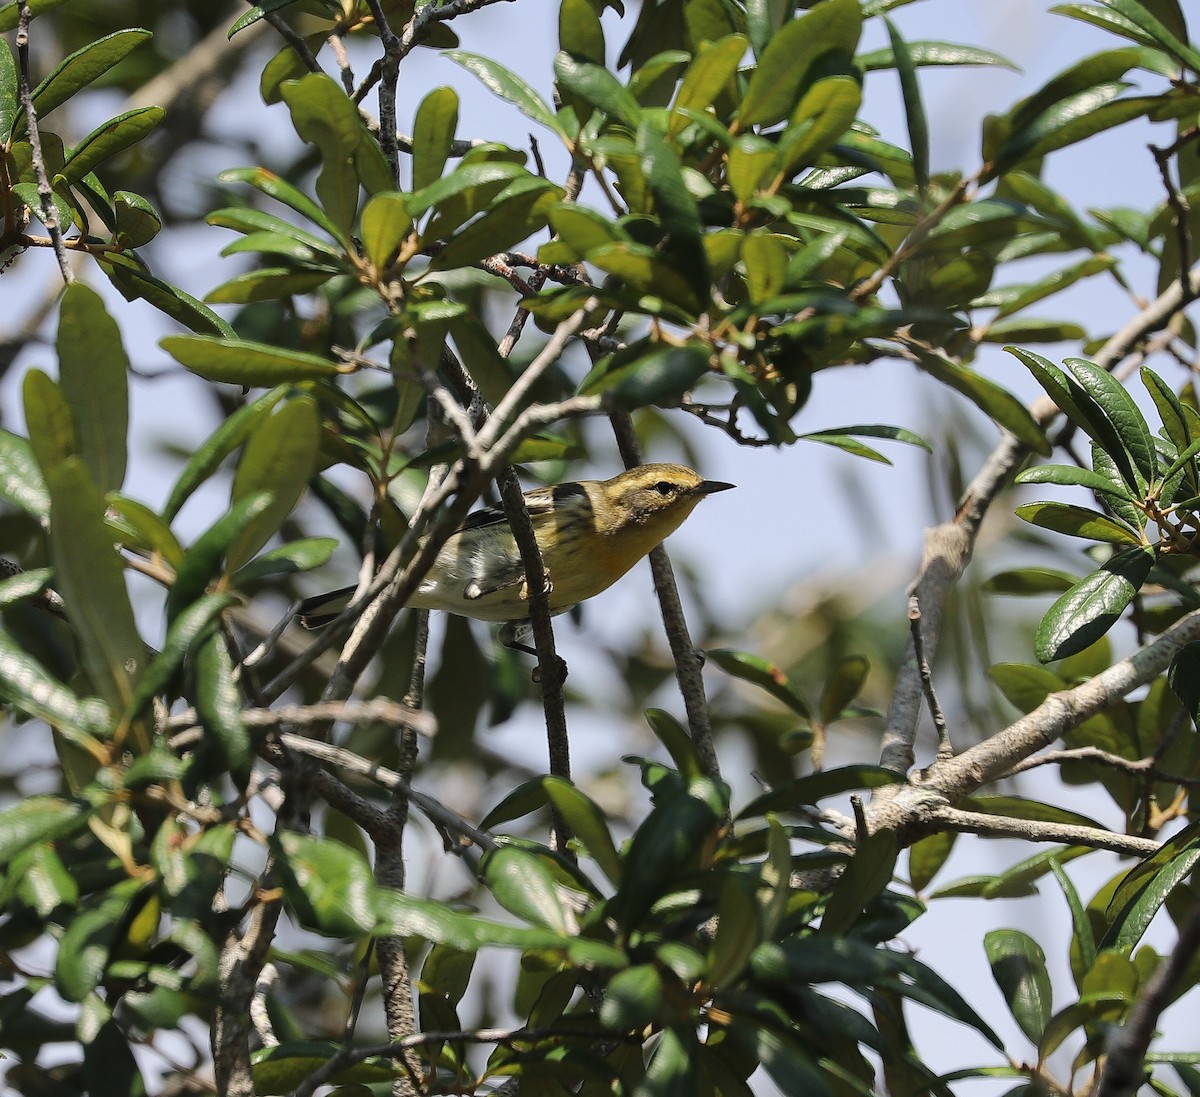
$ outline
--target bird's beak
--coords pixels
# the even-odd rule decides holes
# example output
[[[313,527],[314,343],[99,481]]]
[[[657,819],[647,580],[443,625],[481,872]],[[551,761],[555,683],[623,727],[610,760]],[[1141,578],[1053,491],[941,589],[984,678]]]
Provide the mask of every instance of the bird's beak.
[[[730,483],[704,480],[695,489],[696,494],[702,496],[734,488],[736,485]]]

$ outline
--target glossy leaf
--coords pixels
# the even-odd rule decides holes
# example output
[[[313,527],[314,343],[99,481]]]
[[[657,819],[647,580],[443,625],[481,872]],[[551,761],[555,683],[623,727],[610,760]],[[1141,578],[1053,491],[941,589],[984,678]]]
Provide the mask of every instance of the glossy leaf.
[[[114,32],[92,42],[75,51],[58,64],[33,90],[33,102],[40,122],[47,114],[79,92],[96,82],[101,76],[123,60],[137,47],[152,37],[151,31],[140,28],[133,28]]]
[[[1200,860],[1200,828],[1193,824],[1173,836],[1149,858],[1129,871],[1114,895],[1111,905],[1115,910],[1107,931],[1097,947],[1101,952],[1107,948],[1124,949],[1126,955],[1141,941],[1155,915],[1168,899],[1191,874]]]
[[[655,345],[647,350],[643,347],[631,347],[628,353],[614,355],[600,361],[582,382],[580,392],[585,395],[608,393],[613,401],[623,407],[636,408],[653,404],[672,406],[707,372],[709,367],[709,354],[706,348],[692,343],[685,346]]]
[[[20,107],[19,92],[19,80],[16,60],[8,44],[5,40],[0,48],[0,135],[7,140]]]
[[[1182,647],[1172,659],[1167,678],[1169,685],[1197,726],[1200,726],[1200,643],[1195,641]]]
[[[641,118],[641,106],[629,91],[607,68],[593,63],[580,61],[560,51],[554,62],[554,69],[557,80],[562,86],[587,103],[609,116],[610,120],[619,122],[634,131],[638,128]]]
[[[34,517],[44,521],[49,517],[50,500],[39,466],[29,441],[0,428],[0,497]]]
[[[337,841],[281,830],[275,837],[280,853],[279,866],[288,902],[303,926],[327,936],[354,937],[371,932],[376,920],[373,904],[375,885],[370,868],[360,853]]]
[[[990,931],[985,935],[984,944],[993,975],[1005,998],[1011,1013],[1025,1035],[1035,1045],[1039,1042],[1052,1014],[1052,989],[1043,951],[1029,935],[1019,930],[1004,929]]]
[[[861,33],[862,12],[857,0],[828,0],[805,15],[787,23],[771,36],[761,53],[739,108],[738,120],[743,128],[752,124],[769,125],[779,122],[792,113],[809,78],[809,70],[819,59],[822,66],[828,66],[828,53],[844,57],[847,66],[852,59]]]
[[[67,183],[76,183],[106,160],[143,140],[159,125],[166,113],[162,107],[148,106],[130,110],[107,121],[87,135],[67,156],[62,173]]]
[[[1069,504],[1050,502],[1031,502],[1016,508],[1016,515],[1031,524],[1069,536],[1124,545],[1142,545],[1141,535],[1124,523],[1094,510]]]
[[[1144,417],[1124,386],[1107,371],[1084,359],[1066,359],[1064,367],[1088,395],[1104,422],[1115,436],[1116,444],[1109,442],[1109,429],[1092,435],[1122,470],[1131,489],[1144,491],[1146,484],[1154,479],[1157,466],[1152,436]],[[1098,426],[1096,412],[1089,415],[1089,422]],[[1080,410],[1088,411],[1086,403]]]
[[[318,226],[345,246],[349,243],[344,238],[338,226],[320,206],[290,183],[265,168],[235,168],[220,172],[217,180],[224,183],[242,182],[254,187],[264,194],[287,206],[307,220]]]
[[[1082,651],[1112,627],[1141,588],[1154,562],[1155,554],[1150,549],[1132,548],[1118,553],[1103,566],[1082,580],[1060,597],[1042,619],[1035,637],[1035,651],[1039,660],[1046,662]]]
[[[574,919],[564,904],[555,875],[536,853],[511,846],[502,846],[486,854],[481,866],[484,880],[490,892],[504,908],[524,921],[539,925],[563,935],[569,935],[575,928]]]
[[[970,45],[939,41],[920,40],[906,43],[911,65],[918,67],[953,66],[975,66],[1004,67],[1018,72],[1018,66],[1008,59],[989,50]],[[889,69],[897,66],[893,48],[886,47],[878,50],[857,54],[856,63],[866,71]]]
[[[100,296],[81,282],[67,287],[62,299],[56,345],[60,371],[59,385],[72,413],[80,454],[93,482],[103,492],[120,490],[125,477],[128,418],[127,376],[129,364],[117,325],[108,313]]]
[[[710,649],[705,653],[708,660],[732,676],[757,685],[805,720],[811,719],[811,714],[807,702],[783,670],[768,660],[751,654],[730,649]]]
[[[817,81],[803,96],[779,140],[775,171],[784,176],[792,175],[799,167],[812,165],[842,137],[854,122],[862,102],[862,91],[859,79],[846,75],[834,75]]]
[[[42,719],[74,740],[106,737],[112,732],[112,717],[106,704],[97,697],[81,697],[53,676],[31,655],[23,650],[6,631],[0,629],[0,694],[7,703]]]
[[[119,248],[135,248],[144,246],[156,237],[162,227],[162,220],[149,202],[139,195],[126,191],[116,191],[113,196],[113,203],[116,226],[114,233],[114,241]]]
[[[542,780],[547,797],[564,819],[570,831],[614,886],[620,886],[621,862],[607,822],[597,804],[571,783],[561,778],[550,776]]]
[[[561,131],[555,113],[540,95],[521,78],[490,58],[461,50],[449,50],[443,55],[464,67],[484,83],[493,93],[518,107],[526,116],[554,131]]]

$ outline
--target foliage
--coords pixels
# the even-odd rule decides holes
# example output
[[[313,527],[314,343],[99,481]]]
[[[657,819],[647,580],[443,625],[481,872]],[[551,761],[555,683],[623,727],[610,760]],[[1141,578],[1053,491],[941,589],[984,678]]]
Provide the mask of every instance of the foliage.
[[[458,35],[494,0],[271,0],[236,16],[212,62],[216,18],[206,5],[107,4],[16,0],[1,7],[0,143],[0,269],[15,283],[42,251],[60,264],[53,375],[29,364],[19,386],[26,433],[0,432],[2,548],[0,686],[12,737],[54,759],[41,774],[6,766],[0,810],[0,1043],[14,1057],[6,1080],[21,1092],[134,1093],[172,1086],[219,1093],[481,1092],[515,1079],[522,1093],[752,1094],[768,1076],[784,1094],[951,1094],[962,1079],[1012,1078],[1011,1093],[1072,1092],[1080,1073],[1103,1094],[1148,1070],[1156,1093],[1196,1092],[1200,1054],[1147,1050],[1159,1012],[1200,978],[1194,945],[1165,960],[1144,938],[1160,910],[1190,939],[1199,839],[1190,812],[1200,712],[1193,563],[1200,534],[1200,408],[1190,375],[1140,368],[1157,435],[1117,367],[1161,349],[1190,362],[1199,59],[1177,0],[1109,0],[1054,9],[1117,39],[986,121],[971,172],[934,171],[922,69],[1010,64],[982,46],[904,38],[904,0],[644,0],[560,0],[557,51],[532,83]],[[457,618],[448,625],[426,690],[424,623],[388,628],[435,550],[494,481],[504,490],[515,465],[550,483],[598,446],[595,422],[607,422],[629,463],[646,443],[685,451],[685,417],[747,446],[821,445],[881,463],[880,441],[934,448],[902,424],[799,422],[823,373],[898,359],[993,423],[1001,439],[931,546],[914,586],[908,623],[822,609],[780,625],[821,639],[754,653],[729,644],[734,623],[676,617],[660,557],[655,571],[688,723],[653,705],[673,670],[656,640],[611,658],[657,753],[625,757],[650,806],[617,810],[566,765],[564,694],[549,631],[531,598],[541,683]],[[999,526],[1012,510],[1034,528],[1091,542],[1085,577],[1020,562],[988,580],[990,592],[1059,597],[1020,641],[1040,664],[996,663],[988,673],[1020,719],[1000,718],[915,768],[920,697],[941,722],[933,671],[943,613],[986,520]],[[1053,987],[1042,943],[1014,927],[979,941],[1026,1046],[1009,1050],[972,987],[954,987],[938,956],[910,956],[901,937],[932,901],[1020,896],[1051,880],[1062,893],[1073,987]],[[221,414],[154,504],[132,494],[139,451],[129,446],[131,359],[119,324],[136,302],[172,326],[159,344]],[[1147,210],[1075,208],[1046,170],[1062,151],[1131,122],[1155,124],[1167,197]],[[168,169],[220,137],[204,109],[226,66],[253,70],[290,151],[217,174],[211,191],[180,201]],[[411,92],[405,59],[418,47],[463,70],[538,129],[528,152],[474,134],[451,87]],[[335,560],[375,575],[350,612],[317,638],[262,626],[267,607]],[[1126,254],[1150,258],[1159,278],[1116,337],[1043,311],[1064,290],[1105,278],[1127,287]],[[544,704],[552,773],[531,775],[481,749],[476,731],[533,698]],[[411,811],[429,819],[467,883],[437,899],[406,887],[404,833]],[[932,885],[964,830],[1048,844],[1005,872]],[[163,271],[192,232],[234,234],[223,250],[244,265],[198,300]],[[991,1060],[948,1075],[909,1027],[914,1003],[973,1032]],[[1088,817],[995,783],[1043,761],[1098,798]],[[423,789],[451,761],[487,775],[496,805],[474,822]],[[1030,406],[978,367],[988,345],[1008,345],[1053,401]],[[889,706],[879,761],[824,767],[829,727],[879,727]],[[1135,858],[1085,902],[1065,866],[1097,848]],[[884,135],[862,120],[879,72],[898,79],[906,132]],[[768,787],[747,802],[717,763],[721,747],[743,736]],[[1009,502],[1011,480],[1090,492],[1090,502]],[[571,688],[614,732],[630,714],[574,675]],[[211,1044],[177,1069],[146,1066],[150,1047],[172,1061],[200,1027]],[[124,108],[77,134],[107,88],[132,94]],[[187,25],[198,66],[175,65],[164,40]],[[561,183],[548,177],[539,143],[553,144],[571,166]],[[1138,650],[1118,659],[1109,630],[1132,619]],[[1058,342],[1083,352],[1059,365],[1025,347]],[[706,703],[694,648],[707,650],[716,695]],[[396,104],[413,101],[412,134],[400,134]],[[45,1049],[66,1043],[76,1056],[52,1066]],[[417,769],[419,732],[439,731]],[[1063,754],[1030,760],[1060,737]]]

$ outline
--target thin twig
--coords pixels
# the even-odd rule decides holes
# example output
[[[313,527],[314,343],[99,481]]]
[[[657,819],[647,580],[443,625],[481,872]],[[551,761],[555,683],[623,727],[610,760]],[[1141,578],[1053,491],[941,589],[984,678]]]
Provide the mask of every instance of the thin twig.
[[[961,810],[943,806],[929,815],[928,822],[936,830],[946,830],[976,834],[989,837],[1013,837],[1028,841],[1058,843],[1108,850],[1141,858],[1153,855],[1160,847],[1160,843],[1154,840],[1081,825],[1064,824],[1040,820],[1021,819]]]
[[[70,286],[75,280],[63,237],[52,187],[44,158],[35,104],[33,103],[29,61],[29,28],[31,13],[28,0],[18,0],[18,26],[16,40],[18,59],[19,95],[26,117],[32,162],[37,180],[41,218],[46,227],[64,283]]]
[[[921,612],[918,598],[914,595],[910,597],[908,615],[910,623],[910,630],[927,705],[934,723],[938,739],[937,757],[942,760],[953,756],[953,750],[944,713],[937,696],[932,679],[932,670],[926,657],[921,627]]]

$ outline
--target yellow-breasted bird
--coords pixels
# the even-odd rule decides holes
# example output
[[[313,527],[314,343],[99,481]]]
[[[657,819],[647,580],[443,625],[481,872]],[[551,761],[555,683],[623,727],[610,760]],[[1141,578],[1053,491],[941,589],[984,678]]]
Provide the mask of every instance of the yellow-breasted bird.
[[[692,469],[676,464],[647,464],[624,472],[608,480],[567,482],[526,492],[524,496],[548,578],[550,613],[561,613],[607,589],[683,523],[702,498],[735,485],[705,480]],[[529,606],[524,564],[502,508],[490,508],[473,513],[447,540],[407,606],[441,610],[485,621],[505,623],[500,640],[517,648],[516,631],[528,620]],[[331,621],[345,606],[356,588],[348,587],[302,601],[298,615],[304,627],[315,628]]]

